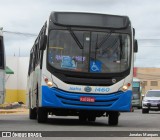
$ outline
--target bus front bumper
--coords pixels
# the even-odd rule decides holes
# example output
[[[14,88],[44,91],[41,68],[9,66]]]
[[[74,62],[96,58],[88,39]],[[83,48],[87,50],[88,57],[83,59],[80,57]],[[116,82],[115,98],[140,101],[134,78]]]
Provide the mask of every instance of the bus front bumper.
[[[71,109],[88,110],[115,111],[119,111],[130,112],[131,106],[131,102],[132,92],[130,91],[113,93],[111,94],[103,94],[85,93],[87,94],[81,93],[76,93],[63,91],[56,88],[50,88],[46,86],[42,86],[42,105],[41,107],[57,108],[64,109]],[[93,98],[96,100],[93,102],[84,102],[80,101],[81,96],[82,97],[88,97]]]

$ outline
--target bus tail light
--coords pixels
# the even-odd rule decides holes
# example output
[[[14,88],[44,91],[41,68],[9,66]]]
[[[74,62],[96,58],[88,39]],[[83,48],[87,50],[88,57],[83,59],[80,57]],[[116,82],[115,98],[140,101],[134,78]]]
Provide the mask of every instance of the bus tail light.
[[[128,89],[131,85],[132,84],[128,83],[127,84],[122,86],[119,90],[124,92],[128,90]]]

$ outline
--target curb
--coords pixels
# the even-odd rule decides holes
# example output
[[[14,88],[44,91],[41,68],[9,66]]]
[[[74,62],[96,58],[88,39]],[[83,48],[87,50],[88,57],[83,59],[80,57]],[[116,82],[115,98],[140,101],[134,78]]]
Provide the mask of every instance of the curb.
[[[13,113],[11,114],[16,113],[28,113],[28,109],[5,109],[7,110],[4,109],[0,109],[0,114],[9,114]]]

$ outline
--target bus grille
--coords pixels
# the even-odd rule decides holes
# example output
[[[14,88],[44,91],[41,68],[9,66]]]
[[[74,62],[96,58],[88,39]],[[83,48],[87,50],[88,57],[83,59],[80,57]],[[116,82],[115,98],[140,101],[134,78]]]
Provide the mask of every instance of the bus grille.
[[[55,94],[57,97],[61,102],[62,103],[66,105],[81,106],[86,106],[101,107],[109,107],[118,100],[121,94],[118,93],[114,94],[109,94],[105,95],[99,94],[90,94],[70,93],[59,90],[57,91],[59,92],[55,92]],[[95,98],[95,102],[81,102],[80,99],[81,96],[89,97],[93,97]]]

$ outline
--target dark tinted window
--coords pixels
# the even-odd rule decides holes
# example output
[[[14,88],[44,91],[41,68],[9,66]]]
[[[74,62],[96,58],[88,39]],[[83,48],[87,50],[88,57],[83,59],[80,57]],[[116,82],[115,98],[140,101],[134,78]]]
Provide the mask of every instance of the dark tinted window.
[[[2,37],[0,37],[0,68],[4,68],[4,48],[3,44]]]
[[[99,14],[83,13],[79,13],[61,12],[54,12],[56,13],[52,14],[52,18],[54,22],[63,25],[80,26],[98,27],[107,28],[124,28],[128,26],[129,21],[128,17],[124,16],[107,15],[103,14]]]

